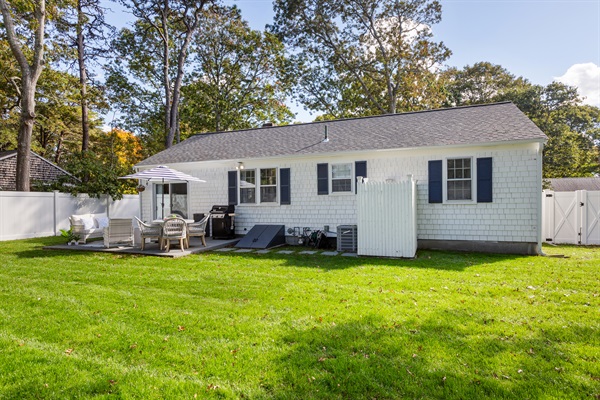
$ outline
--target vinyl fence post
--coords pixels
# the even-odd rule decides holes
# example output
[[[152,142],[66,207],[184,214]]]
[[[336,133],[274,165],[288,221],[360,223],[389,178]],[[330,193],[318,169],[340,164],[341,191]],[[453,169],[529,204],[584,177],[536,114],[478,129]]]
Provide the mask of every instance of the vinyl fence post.
[[[53,194],[54,192],[53,201],[53,214],[54,236],[57,236],[58,231],[57,227],[58,221],[57,213],[58,211],[58,207],[57,200],[59,191],[54,189]]]
[[[106,209],[107,217],[110,218],[110,195],[106,194],[105,196],[106,200]]]

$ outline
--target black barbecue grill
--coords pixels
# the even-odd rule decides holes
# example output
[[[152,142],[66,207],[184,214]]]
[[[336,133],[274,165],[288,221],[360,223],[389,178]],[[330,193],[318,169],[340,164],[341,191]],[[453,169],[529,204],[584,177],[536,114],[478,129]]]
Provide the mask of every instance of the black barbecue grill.
[[[212,239],[230,239],[235,237],[235,205],[214,205],[210,211],[211,215],[212,235]]]

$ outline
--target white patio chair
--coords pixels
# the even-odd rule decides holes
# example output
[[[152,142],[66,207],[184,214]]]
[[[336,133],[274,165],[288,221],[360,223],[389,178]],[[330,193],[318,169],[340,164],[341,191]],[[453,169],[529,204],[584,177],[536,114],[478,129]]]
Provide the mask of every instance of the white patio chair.
[[[151,239],[156,239],[160,241],[160,238],[162,230],[162,224],[148,224],[140,220],[139,218],[135,217],[140,229],[141,243],[141,250],[143,251],[145,246],[146,238]],[[162,250],[162,243],[159,248]]]
[[[126,244],[133,245],[133,236],[132,219],[110,219],[108,227],[104,228],[103,236],[104,242],[104,247],[109,248],[111,244]]]
[[[165,221],[162,228],[162,232],[160,238],[161,244],[161,248],[164,248],[168,253],[170,250],[170,242],[173,240],[178,240],[180,245],[181,251],[185,250],[186,239],[186,235],[187,229],[185,220],[181,218],[175,217],[177,218],[170,218]]]
[[[202,243],[205,248],[206,246],[205,235],[206,227],[207,223],[210,218],[211,214],[209,212],[204,218],[197,222],[187,224],[187,231],[186,244],[189,249],[189,237],[200,237]]]

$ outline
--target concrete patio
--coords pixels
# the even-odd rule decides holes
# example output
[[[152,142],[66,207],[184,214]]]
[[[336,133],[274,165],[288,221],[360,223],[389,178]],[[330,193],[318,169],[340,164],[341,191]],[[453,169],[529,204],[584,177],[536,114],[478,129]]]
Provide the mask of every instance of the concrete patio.
[[[190,240],[190,247],[182,251],[178,245],[173,245],[169,252],[161,251],[157,242],[153,242],[147,241],[143,252],[139,246],[123,245],[115,245],[109,248],[104,248],[102,240],[89,241],[85,244],[73,245],[58,245],[45,247],[43,249],[52,250],[87,251],[116,253],[121,254],[128,254],[175,258],[184,257],[192,254],[196,254],[204,252],[211,251],[235,245],[240,238],[224,240],[218,240],[206,237],[206,247],[203,246],[199,238],[192,237]]]

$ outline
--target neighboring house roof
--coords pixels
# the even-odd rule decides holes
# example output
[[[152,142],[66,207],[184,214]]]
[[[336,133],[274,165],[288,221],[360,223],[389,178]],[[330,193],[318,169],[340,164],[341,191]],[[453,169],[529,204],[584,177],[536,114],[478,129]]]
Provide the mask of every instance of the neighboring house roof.
[[[329,153],[442,146],[486,144],[499,142],[532,141],[543,142],[547,139],[543,132],[511,102],[451,108],[349,119],[308,123],[196,135],[140,162],[137,166],[145,166],[198,161],[243,159],[298,155],[325,154]],[[326,126],[328,130],[329,141],[323,142]]]
[[[75,178],[73,175],[57,165],[43,157],[33,151],[30,150],[31,156],[35,157],[44,162],[48,164],[54,168],[61,171],[61,172],[74,178]],[[0,161],[13,157],[16,157],[17,153],[17,150],[12,150],[8,151],[1,151],[0,154]]]
[[[11,150],[13,151],[1,151],[0,154],[0,161],[1,161],[12,156],[17,154],[17,151],[15,150]]]
[[[600,178],[594,177],[586,177],[584,178],[559,178],[549,179],[552,190],[559,192],[576,191],[581,190],[596,191],[600,191]]]

